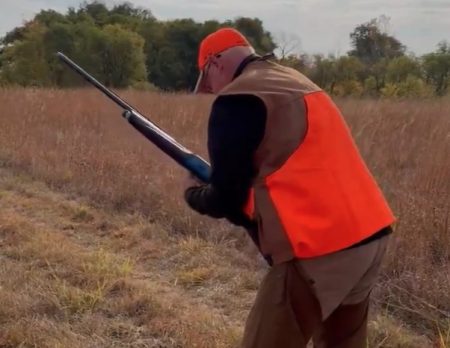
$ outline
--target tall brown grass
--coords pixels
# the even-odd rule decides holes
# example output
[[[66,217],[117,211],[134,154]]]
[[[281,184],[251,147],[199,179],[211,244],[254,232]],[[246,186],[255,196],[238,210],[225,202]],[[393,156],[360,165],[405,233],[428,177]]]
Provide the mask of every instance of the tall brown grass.
[[[70,195],[87,197],[97,205],[119,211],[136,211],[160,223],[174,234],[194,235],[224,243],[233,235],[230,226],[202,218],[188,211],[182,199],[182,184],[184,172],[157,150],[125,122],[120,116],[120,109],[94,90],[51,90],[9,89],[0,91],[0,164],[18,172],[24,172]],[[390,248],[374,298],[380,313],[388,313],[404,326],[436,341],[449,342],[450,320],[450,100],[364,100],[346,99],[337,101],[350,127],[363,156],[381,186],[398,218]],[[211,98],[138,92],[122,92],[124,97],[182,143],[205,156],[206,126]],[[201,281],[207,272],[207,268],[184,274],[180,279]]]

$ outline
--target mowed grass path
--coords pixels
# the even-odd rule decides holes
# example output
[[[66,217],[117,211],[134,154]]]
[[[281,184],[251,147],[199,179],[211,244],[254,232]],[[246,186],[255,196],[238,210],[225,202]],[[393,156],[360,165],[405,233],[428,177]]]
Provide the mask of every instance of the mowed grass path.
[[[227,267],[220,259],[225,254],[202,240],[190,237],[173,239],[156,224],[149,223],[139,216],[125,215],[113,215],[48,190],[43,184],[28,181],[22,177],[14,176],[2,169],[0,175],[0,347],[233,347],[240,335],[239,317],[247,310],[255,285],[236,267]],[[231,292],[239,295],[238,302],[232,299]],[[213,253],[219,260],[212,264]]]
[[[140,215],[116,214],[93,207],[81,198],[74,199],[52,191],[44,184],[0,168],[0,347],[80,348],[91,347],[197,347],[201,348],[237,347],[242,333],[243,323],[255,294],[262,272],[255,261],[235,249],[190,236],[172,236],[156,223],[150,223]],[[408,330],[387,316],[376,314],[371,321],[371,347],[432,347],[430,342]]]

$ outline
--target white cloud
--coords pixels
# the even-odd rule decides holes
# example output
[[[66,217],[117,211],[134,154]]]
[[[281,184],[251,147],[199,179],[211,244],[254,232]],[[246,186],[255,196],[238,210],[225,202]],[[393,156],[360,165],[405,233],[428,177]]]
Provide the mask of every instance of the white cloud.
[[[446,0],[286,0],[138,0],[130,0],[136,5],[149,8],[157,18],[164,19],[190,17],[197,20],[216,19],[223,20],[243,16],[258,17],[262,19],[267,29],[276,34],[281,32],[294,33],[301,37],[302,49],[308,52],[345,53],[349,48],[349,34],[355,26],[383,14],[391,18],[390,31],[413,51],[419,54],[433,50],[438,42],[444,39],[450,39],[450,1]],[[70,6],[78,6],[79,0],[18,0],[12,1],[0,0],[0,35],[29,19],[42,8],[51,8],[63,12]],[[117,0],[105,0],[108,5],[122,2]]]

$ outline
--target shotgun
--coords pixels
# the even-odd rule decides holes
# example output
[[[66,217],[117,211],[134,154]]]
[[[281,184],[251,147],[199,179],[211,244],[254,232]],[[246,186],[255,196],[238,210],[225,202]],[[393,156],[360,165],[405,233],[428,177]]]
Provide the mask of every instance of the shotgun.
[[[123,109],[122,116],[138,131],[161,150],[183,167],[188,170],[191,174],[204,183],[209,183],[211,169],[209,163],[183,146],[170,136],[154,123],[145,117],[134,108],[123,100],[117,94],[110,90],[102,84],[68,57],[59,51],[57,55],[59,59],[80,75],[87,81],[103,93]]]
[[[149,120],[137,111],[137,110],[127,103],[116,94],[107,88],[69,58],[59,51],[56,56],[62,61],[79,74],[86,80],[98,89],[123,109],[122,116],[137,130],[160,149],[179,164],[190,172],[191,174],[204,183],[208,183],[210,178],[211,168],[209,163],[183,146],[170,136],[154,123]],[[249,235],[259,249],[259,243],[256,223],[252,220],[247,226],[243,226],[247,231]],[[265,257],[270,266],[272,263],[271,258]]]

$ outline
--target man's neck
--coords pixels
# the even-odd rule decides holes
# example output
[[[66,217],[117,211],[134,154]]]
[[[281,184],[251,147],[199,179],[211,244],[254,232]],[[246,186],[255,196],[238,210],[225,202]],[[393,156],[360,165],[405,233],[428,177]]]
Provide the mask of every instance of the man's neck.
[[[233,80],[239,76],[240,75],[241,75],[244,70],[248,65],[249,64],[254,61],[260,59],[260,56],[255,54],[250,54],[250,55],[243,59],[239,65],[238,66],[233,76]]]

